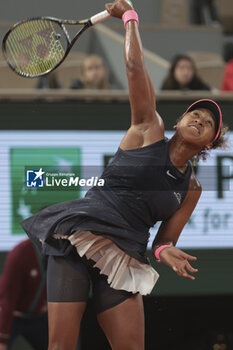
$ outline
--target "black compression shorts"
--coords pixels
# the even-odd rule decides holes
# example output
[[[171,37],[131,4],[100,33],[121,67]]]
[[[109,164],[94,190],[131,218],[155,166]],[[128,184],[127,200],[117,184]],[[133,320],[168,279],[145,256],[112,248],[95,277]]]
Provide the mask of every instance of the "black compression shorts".
[[[90,259],[88,259],[84,256],[81,258],[76,251],[66,257],[49,256],[48,260],[47,279],[47,298],[48,302],[86,302],[89,296],[91,285],[92,287],[92,302],[96,313],[99,313],[119,304],[133,295],[133,293],[123,290],[117,290],[111,287],[107,281],[107,276],[99,273],[99,269],[92,266],[96,263]]]

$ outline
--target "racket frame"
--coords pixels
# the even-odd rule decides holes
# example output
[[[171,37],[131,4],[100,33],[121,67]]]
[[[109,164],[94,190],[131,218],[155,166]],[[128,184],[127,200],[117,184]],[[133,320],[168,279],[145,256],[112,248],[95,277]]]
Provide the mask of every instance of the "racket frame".
[[[19,75],[24,77],[31,78],[37,78],[45,75],[51,72],[61,65],[69,53],[71,49],[80,36],[90,27],[94,24],[90,19],[92,18],[79,21],[71,20],[65,20],[47,16],[42,17],[36,17],[30,18],[20,21],[13,25],[13,27],[8,30],[3,39],[2,44],[2,51],[5,58],[8,64],[13,71]],[[67,41],[67,47],[64,56],[61,61],[60,61],[53,67],[42,73],[33,75],[24,73],[17,70],[12,64],[6,53],[6,45],[7,39],[11,32],[19,26],[23,24],[32,21],[36,20],[48,20],[55,23],[59,25],[65,34],[65,37]],[[71,40],[68,32],[65,25],[82,25],[82,28],[77,32],[72,40]]]

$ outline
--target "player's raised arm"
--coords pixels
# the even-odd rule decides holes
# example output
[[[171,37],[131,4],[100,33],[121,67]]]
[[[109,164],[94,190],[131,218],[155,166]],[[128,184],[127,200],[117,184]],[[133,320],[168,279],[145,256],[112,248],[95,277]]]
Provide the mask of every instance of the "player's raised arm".
[[[131,124],[134,125],[145,123],[147,124],[151,122],[161,124],[160,118],[155,111],[156,107],[155,102],[155,93],[154,88],[145,65],[142,45],[138,29],[138,24],[136,20],[128,20],[125,24],[126,33],[125,38],[124,52],[126,68],[128,80],[131,109]],[[132,6],[124,0],[116,0],[111,4],[107,4],[106,7],[109,12],[112,16],[120,18],[128,11],[133,10]]]

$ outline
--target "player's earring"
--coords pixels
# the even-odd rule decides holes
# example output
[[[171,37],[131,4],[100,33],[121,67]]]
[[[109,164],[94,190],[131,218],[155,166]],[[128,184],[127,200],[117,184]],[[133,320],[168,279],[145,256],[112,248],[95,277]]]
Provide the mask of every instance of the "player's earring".
[[[206,149],[209,150],[211,149],[213,145],[211,144],[210,144],[206,146]]]

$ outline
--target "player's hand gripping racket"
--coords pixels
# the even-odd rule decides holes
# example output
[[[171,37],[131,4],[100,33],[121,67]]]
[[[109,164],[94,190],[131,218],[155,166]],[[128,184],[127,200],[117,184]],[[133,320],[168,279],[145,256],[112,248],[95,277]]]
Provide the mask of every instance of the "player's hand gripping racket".
[[[6,34],[2,43],[2,50],[8,64],[13,71],[22,76],[32,78],[44,75],[50,72],[59,66],[65,59],[75,42],[81,35],[84,32],[93,25],[103,21],[110,17],[109,13],[106,10],[93,16],[89,19],[79,21],[69,20],[63,20],[50,17],[39,17],[25,20],[15,24]],[[71,41],[69,34],[65,25],[77,25],[82,26]]]

